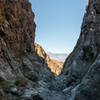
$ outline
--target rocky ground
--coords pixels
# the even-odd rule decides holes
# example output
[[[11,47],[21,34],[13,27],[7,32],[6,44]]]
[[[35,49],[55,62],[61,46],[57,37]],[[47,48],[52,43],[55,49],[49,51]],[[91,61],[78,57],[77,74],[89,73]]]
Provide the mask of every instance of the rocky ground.
[[[35,28],[36,26],[34,22],[34,13],[32,12],[31,5],[28,0],[0,0],[0,100],[100,100],[100,35],[100,1],[98,0],[89,0],[88,4],[87,5],[86,12],[83,19],[83,23],[81,29],[81,33],[77,43],[73,51],[66,60],[64,64],[64,68],[59,76],[55,76],[51,71],[44,59],[36,54],[34,45],[35,33]]]

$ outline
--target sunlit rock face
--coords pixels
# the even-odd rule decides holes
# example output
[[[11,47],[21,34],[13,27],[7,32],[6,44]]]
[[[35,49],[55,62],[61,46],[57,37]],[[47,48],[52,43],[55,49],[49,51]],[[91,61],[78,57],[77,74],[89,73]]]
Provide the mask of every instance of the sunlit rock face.
[[[89,0],[86,10],[86,12],[84,16],[82,25],[81,29],[81,33],[77,43],[73,51],[67,59],[66,59],[63,70],[61,75],[65,75],[66,78],[67,76],[66,83],[66,87],[72,86],[75,88],[71,91],[72,95],[71,100],[100,100],[100,1],[98,0]]]
[[[34,45],[35,51],[39,56],[43,58],[45,63],[47,63],[48,66],[54,74],[59,75],[63,67],[63,62],[62,62],[55,60],[51,59],[41,46],[39,44],[35,43]]]

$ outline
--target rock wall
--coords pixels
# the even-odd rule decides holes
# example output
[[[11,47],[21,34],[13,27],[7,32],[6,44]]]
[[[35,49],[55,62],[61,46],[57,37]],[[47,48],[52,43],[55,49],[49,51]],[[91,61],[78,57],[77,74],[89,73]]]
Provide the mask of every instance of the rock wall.
[[[48,65],[48,66],[54,74],[59,75],[61,72],[63,66],[63,62],[62,62],[55,60],[51,59],[41,46],[39,44],[35,43],[34,46],[35,44],[34,48],[35,46],[35,51],[38,55],[44,59],[44,63],[47,63]]]
[[[87,5],[86,12],[84,16],[82,25],[81,29],[81,33],[77,43],[73,51],[68,58],[67,58],[62,71],[61,76],[65,75],[64,76],[66,77],[66,81],[65,81],[67,89],[69,87],[73,87],[73,89],[71,91],[71,96],[70,100],[100,100],[100,65],[100,1],[98,0],[89,0]]]
[[[7,45],[9,41],[9,48],[15,52],[17,53],[15,54],[20,53],[27,52],[27,51],[31,52],[33,48],[32,45],[34,43],[35,35],[35,28],[36,26],[34,22],[33,23],[34,17],[34,13],[32,12],[31,5],[28,1],[28,0],[1,0],[0,3],[0,31],[1,35],[0,35],[3,40],[7,42]]]
[[[34,13],[32,12],[31,5],[28,1],[29,0],[1,0],[0,3],[0,59],[1,57],[0,66],[1,67],[0,70],[2,75],[6,73],[7,71],[7,75],[5,75],[5,77],[11,75],[9,74],[20,72],[19,69],[20,64],[19,61],[17,62],[17,59],[20,60],[21,57],[25,55],[25,53],[31,52],[30,53],[34,51],[33,45],[35,37],[35,28],[36,26],[33,20],[34,20]]]
[[[43,58],[40,57],[35,53],[33,43],[34,45],[35,35],[35,30],[36,26],[34,20],[34,13],[32,12],[31,5],[29,2],[29,0],[0,0],[0,100],[23,100],[24,98],[23,93],[24,95],[24,91],[28,88],[33,88],[42,84],[40,81],[41,79],[45,81],[49,81],[52,80],[53,74],[48,67],[46,63],[44,65]],[[32,99],[31,94],[30,95],[30,99]],[[26,99],[28,98],[26,97],[25,97]]]

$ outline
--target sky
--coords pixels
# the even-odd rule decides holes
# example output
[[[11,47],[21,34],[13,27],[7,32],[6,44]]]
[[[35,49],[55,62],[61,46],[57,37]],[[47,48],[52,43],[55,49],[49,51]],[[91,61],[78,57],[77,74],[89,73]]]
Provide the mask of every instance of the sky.
[[[45,51],[49,51],[59,53],[70,53],[73,49],[78,39],[80,34],[81,26],[83,18],[85,11],[87,0],[30,0],[30,1],[32,4],[32,9],[35,14],[35,22],[37,26],[36,31],[36,35],[35,42],[40,44],[43,47]]]

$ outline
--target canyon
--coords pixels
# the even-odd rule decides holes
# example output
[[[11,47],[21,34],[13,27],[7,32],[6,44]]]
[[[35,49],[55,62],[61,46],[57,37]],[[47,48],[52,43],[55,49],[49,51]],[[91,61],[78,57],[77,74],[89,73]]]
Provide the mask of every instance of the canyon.
[[[36,25],[34,21],[35,14],[32,12],[31,5],[28,0],[0,0],[0,100],[100,100],[100,35],[100,1],[98,0],[89,0],[87,5],[86,6],[86,10],[81,28],[81,32],[79,38],[75,47],[71,54],[69,55],[64,63],[63,68],[59,66],[57,66],[58,62],[54,65],[56,61],[52,61],[49,57],[45,52],[41,46],[35,43],[35,33]],[[56,73],[55,69],[56,71],[58,67],[58,71]],[[58,76],[53,73],[59,74]]]

